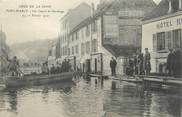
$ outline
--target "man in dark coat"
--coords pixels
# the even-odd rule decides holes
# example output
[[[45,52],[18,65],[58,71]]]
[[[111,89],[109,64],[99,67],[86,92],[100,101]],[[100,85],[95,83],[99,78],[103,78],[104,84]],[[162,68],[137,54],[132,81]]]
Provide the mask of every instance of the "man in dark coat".
[[[112,57],[111,61],[110,62],[110,66],[112,74],[112,76],[115,76],[116,74],[116,68],[117,64],[116,60]]]
[[[12,60],[7,60],[10,62],[8,66],[9,72],[13,73],[12,74],[12,76],[13,76],[17,75],[16,76],[20,75],[19,72],[19,62],[16,56],[14,56]]]
[[[167,61],[167,67],[166,68],[168,71],[169,76],[173,76],[174,70],[174,59],[175,61],[173,50],[172,49],[168,50],[171,52],[168,54]]]
[[[149,75],[151,70],[151,66],[150,59],[151,59],[150,54],[148,50],[148,48],[145,48],[144,62],[145,74],[145,75]]]
[[[144,61],[143,52],[142,54],[141,50],[137,50],[137,63],[138,71],[138,75],[142,75],[144,71],[143,70],[143,59]]]
[[[181,71],[181,51],[179,47],[177,47],[174,52],[174,76],[176,77],[180,77]]]

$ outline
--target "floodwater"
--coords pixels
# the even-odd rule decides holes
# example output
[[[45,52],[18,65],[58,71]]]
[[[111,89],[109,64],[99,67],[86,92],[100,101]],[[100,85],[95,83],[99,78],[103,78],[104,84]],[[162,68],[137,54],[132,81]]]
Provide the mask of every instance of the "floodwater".
[[[180,91],[176,91],[168,89],[158,90],[152,90],[144,91],[141,85],[129,84],[125,82],[116,82],[116,89],[111,89],[112,81],[110,80],[105,80],[102,86],[101,81],[96,81],[94,77],[89,80],[85,80],[81,78],[75,83],[66,82],[52,85],[30,87],[14,89],[6,89],[0,92],[0,117],[181,117],[182,115],[182,97]]]

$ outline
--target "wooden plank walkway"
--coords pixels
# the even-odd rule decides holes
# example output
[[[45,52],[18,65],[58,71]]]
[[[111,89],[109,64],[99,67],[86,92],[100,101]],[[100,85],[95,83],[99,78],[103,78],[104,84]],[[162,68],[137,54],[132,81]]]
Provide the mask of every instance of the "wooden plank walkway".
[[[182,78],[177,78],[166,76],[148,76],[144,75],[128,76],[106,76],[95,74],[89,74],[89,76],[94,77],[100,78],[104,77],[108,77],[109,79],[121,81],[132,83],[138,83],[142,84],[143,83],[152,84],[169,85],[178,86],[182,86]]]
[[[178,85],[182,86],[182,78],[177,78],[165,76],[146,76],[142,75],[144,76],[138,76],[130,77],[122,79],[120,80],[123,81],[137,83],[143,83],[154,84],[158,84],[171,85],[175,85],[180,86]]]
[[[179,78],[175,78],[161,77],[147,77],[143,78],[143,81],[151,83],[163,84],[168,85],[181,85],[182,87],[182,80]]]

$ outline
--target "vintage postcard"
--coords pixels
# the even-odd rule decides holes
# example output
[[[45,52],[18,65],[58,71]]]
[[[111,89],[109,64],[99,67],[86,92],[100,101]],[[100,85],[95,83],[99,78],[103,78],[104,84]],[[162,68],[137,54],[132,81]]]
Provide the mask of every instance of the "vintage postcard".
[[[0,117],[182,117],[182,14],[182,0],[0,0]]]

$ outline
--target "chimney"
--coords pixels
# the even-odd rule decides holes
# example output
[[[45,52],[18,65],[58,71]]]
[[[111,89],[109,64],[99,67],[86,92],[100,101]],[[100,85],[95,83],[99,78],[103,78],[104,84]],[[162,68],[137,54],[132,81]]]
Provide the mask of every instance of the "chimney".
[[[182,10],[182,0],[179,0],[179,10]]]
[[[171,0],[168,0],[169,10],[168,8],[168,13],[171,13],[172,11],[172,4]]]

